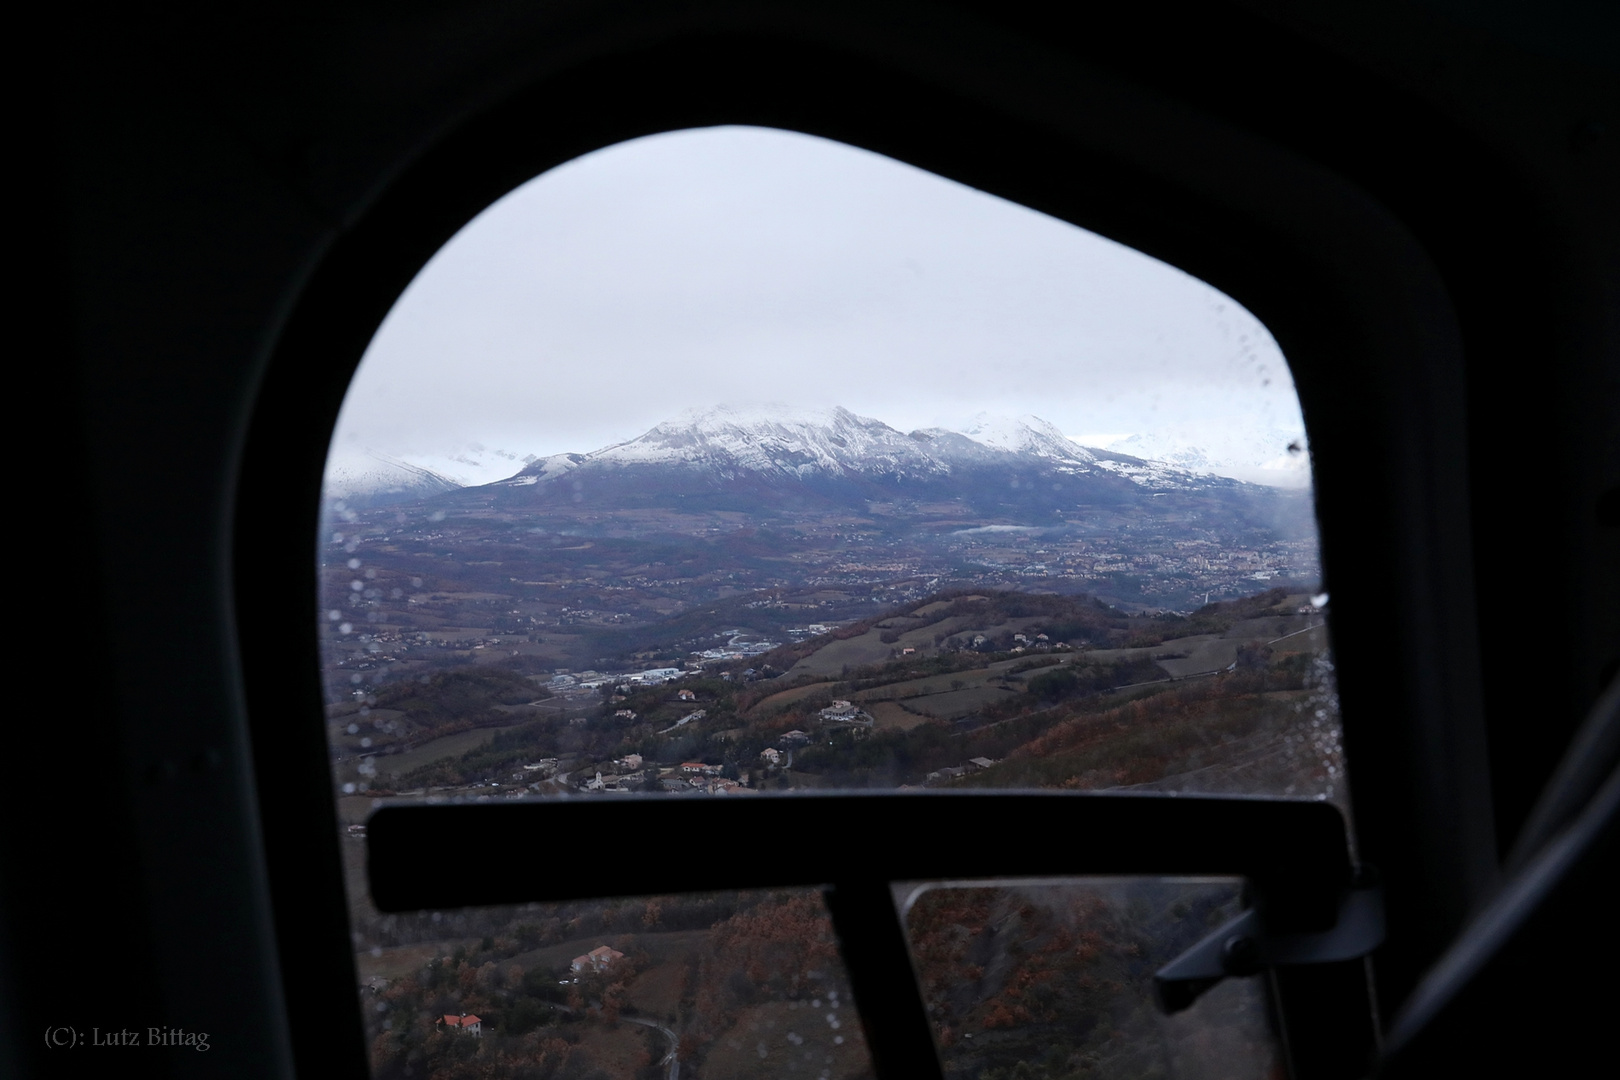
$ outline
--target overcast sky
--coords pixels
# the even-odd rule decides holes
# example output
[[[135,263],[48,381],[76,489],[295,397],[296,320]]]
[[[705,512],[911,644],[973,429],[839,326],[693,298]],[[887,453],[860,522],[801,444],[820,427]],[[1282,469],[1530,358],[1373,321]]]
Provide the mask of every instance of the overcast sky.
[[[1039,415],[1089,446],[1136,434],[1216,446],[1224,439],[1248,454],[1282,453],[1304,430],[1287,367],[1266,328],[1233,300],[1177,269],[1063,222],[878,155],[810,136],[756,128],[724,127],[662,134],[603,149],[543,174],[493,205],[450,240],[407,289],[368,348],[341,415],[333,457],[370,450],[485,481],[516,471],[503,456],[592,450],[629,439],[688,408],[763,403],[842,406],[901,428],[957,424],[980,412]]]

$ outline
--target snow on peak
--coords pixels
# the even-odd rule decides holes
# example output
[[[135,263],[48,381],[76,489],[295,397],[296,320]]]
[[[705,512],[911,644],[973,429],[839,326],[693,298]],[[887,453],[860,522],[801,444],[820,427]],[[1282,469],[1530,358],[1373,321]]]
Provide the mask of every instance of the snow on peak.
[[[328,499],[386,501],[424,497],[462,487],[460,479],[396,458],[368,451],[334,454],[327,460],[323,482],[323,496]]]
[[[1303,430],[1272,427],[1243,428],[1206,426],[1119,436],[1103,443],[1099,448],[1167,465],[1196,474],[1220,476],[1273,487],[1309,488],[1312,478],[1308,446]]]
[[[574,453],[563,453],[540,458],[531,455],[525,459],[525,466],[517,475],[493,482],[495,486],[525,486],[534,484],[542,480],[553,479],[573,470],[586,460],[585,455]]]
[[[659,463],[696,465],[807,477],[817,473],[867,472],[919,469],[939,471],[915,441],[878,420],[857,415],[841,407],[812,411],[781,406],[720,407],[691,411],[657,425],[635,439],[586,455],[591,461],[620,466]]]
[[[1054,425],[1034,415],[1015,417],[999,416],[981,412],[957,431],[982,445],[1012,453],[1033,455],[1044,458],[1083,463],[1094,462],[1094,456],[1068,438]]]
[[[1281,487],[1305,487],[1311,479],[1302,433],[1277,430],[1219,430],[1085,437],[1092,451],[1037,415],[1010,417],[981,413],[962,425],[905,432],[842,407],[806,408],[776,404],[724,405],[685,411],[632,439],[585,454],[567,453],[538,458],[473,445],[449,454],[407,461],[367,451],[334,454],[327,466],[326,487],[328,498],[420,498],[472,484],[529,485],[553,481],[580,468],[674,465],[707,471],[720,480],[748,473],[802,480],[839,476],[938,478],[960,470],[1013,464],[1011,458],[1036,459],[1059,473],[1082,474],[1103,469],[1153,488],[1184,485],[1199,475],[1227,477]]]

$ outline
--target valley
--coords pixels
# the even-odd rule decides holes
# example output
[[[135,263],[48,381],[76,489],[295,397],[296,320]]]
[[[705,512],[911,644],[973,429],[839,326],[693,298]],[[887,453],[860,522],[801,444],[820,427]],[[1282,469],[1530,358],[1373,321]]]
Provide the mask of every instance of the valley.
[[[623,446],[532,461],[511,479],[473,489],[426,485],[330,502],[319,549],[326,720],[374,1076],[592,1075],[658,1078],[864,1076],[869,1069],[823,904],[815,892],[717,894],[383,915],[368,902],[364,871],[365,818],[380,801],[475,802],[561,798],[737,798],[803,790],[1019,788],[1255,794],[1344,802],[1347,792],[1309,494],[1267,489],[1077,447],[1034,421],[978,431],[901,433],[852,414],[740,416],[720,410],[664,425]],[[1069,1075],[1113,1058],[1145,1077],[1194,1045],[1231,1045],[1263,1076],[1272,1060],[1252,992],[1219,994],[1172,1033],[1147,1019],[1149,962],[1231,907],[1230,887],[1141,883],[1130,893],[932,895],[914,909],[912,937],[949,1076]],[[688,837],[556,838],[534,854],[579,874],[605,849],[655,866],[671,842],[700,858],[727,857]],[[1016,929],[1014,955],[992,949],[990,926]],[[516,856],[475,851],[424,854],[424,870],[439,860]],[[768,857],[789,857],[799,838],[781,837]]]

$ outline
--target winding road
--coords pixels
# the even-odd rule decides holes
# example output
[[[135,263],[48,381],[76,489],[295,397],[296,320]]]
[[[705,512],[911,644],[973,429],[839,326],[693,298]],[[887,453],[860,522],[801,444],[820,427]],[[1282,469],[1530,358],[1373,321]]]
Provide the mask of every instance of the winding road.
[[[680,1070],[680,1063],[676,1055],[679,1040],[675,1032],[671,1029],[654,1021],[621,1014],[618,1020],[651,1028],[660,1032],[669,1041],[669,1048],[660,1064],[667,1064],[666,1080],[679,1080]],[[576,1011],[565,1005],[552,1003],[551,1007],[555,1010],[572,1014]]]
[[[669,1028],[650,1020],[627,1016],[621,1014],[620,1018],[621,1022],[628,1022],[656,1029],[668,1039],[670,1047],[662,1062],[668,1065],[666,1080],[679,1080],[680,1063],[676,1055],[678,1036]]]

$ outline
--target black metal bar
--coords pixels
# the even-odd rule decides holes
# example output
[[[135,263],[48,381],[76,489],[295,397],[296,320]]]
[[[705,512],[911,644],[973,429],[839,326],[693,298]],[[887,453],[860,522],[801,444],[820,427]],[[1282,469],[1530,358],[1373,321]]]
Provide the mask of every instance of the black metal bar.
[[[435,805],[405,804],[380,808],[368,822],[369,875],[373,901],[384,911],[843,882],[1098,874],[1167,875],[1213,874],[1246,876],[1261,894],[1305,915],[1290,922],[1331,924],[1337,901],[1351,876],[1343,819],[1329,804],[1277,800],[1061,793],[987,792],[783,795],[730,798],[663,797],[581,798],[500,804]],[[781,854],[759,859],[669,860],[651,871],[644,860],[607,860],[583,874],[570,871],[560,856],[595,838],[711,842],[744,835],[782,840]],[[446,868],[436,853],[465,848],[470,840],[492,855]]]
[[[826,891],[826,900],[851,984],[877,1080],[942,1080],[942,1071],[911,958],[903,924],[887,881],[844,881]]]
[[[1345,828],[1339,812],[1329,804],[1267,799],[1045,792],[914,793],[775,795],[720,799],[685,797],[576,798],[501,804],[396,804],[379,809],[368,822],[369,875],[373,900],[382,911],[835,883],[827,898],[878,1077],[940,1077],[941,1069],[890,881],[1081,875],[1236,875],[1248,878],[1269,914],[1285,926],[1332,925],[1333,911],[1352,877]],[[775,838],[782,855],[754,860],[671,860],[651,871],[634,859],[593,865],[589,874],[570,873],[559,856],[594,838],[638,838],[689,843],[743,836]],[[1365,1061],[1353,1032],[1304,1031],[1316,1021],[1300,1010],[1303,986],[1281,995],[1298,1080],[1332,1080],[1318,1046]],[[464,849],[470,840],[496,855],[443,871],[437,852]],[[1341,978],[1331,984],[1337,1000],[1349,989]]]

